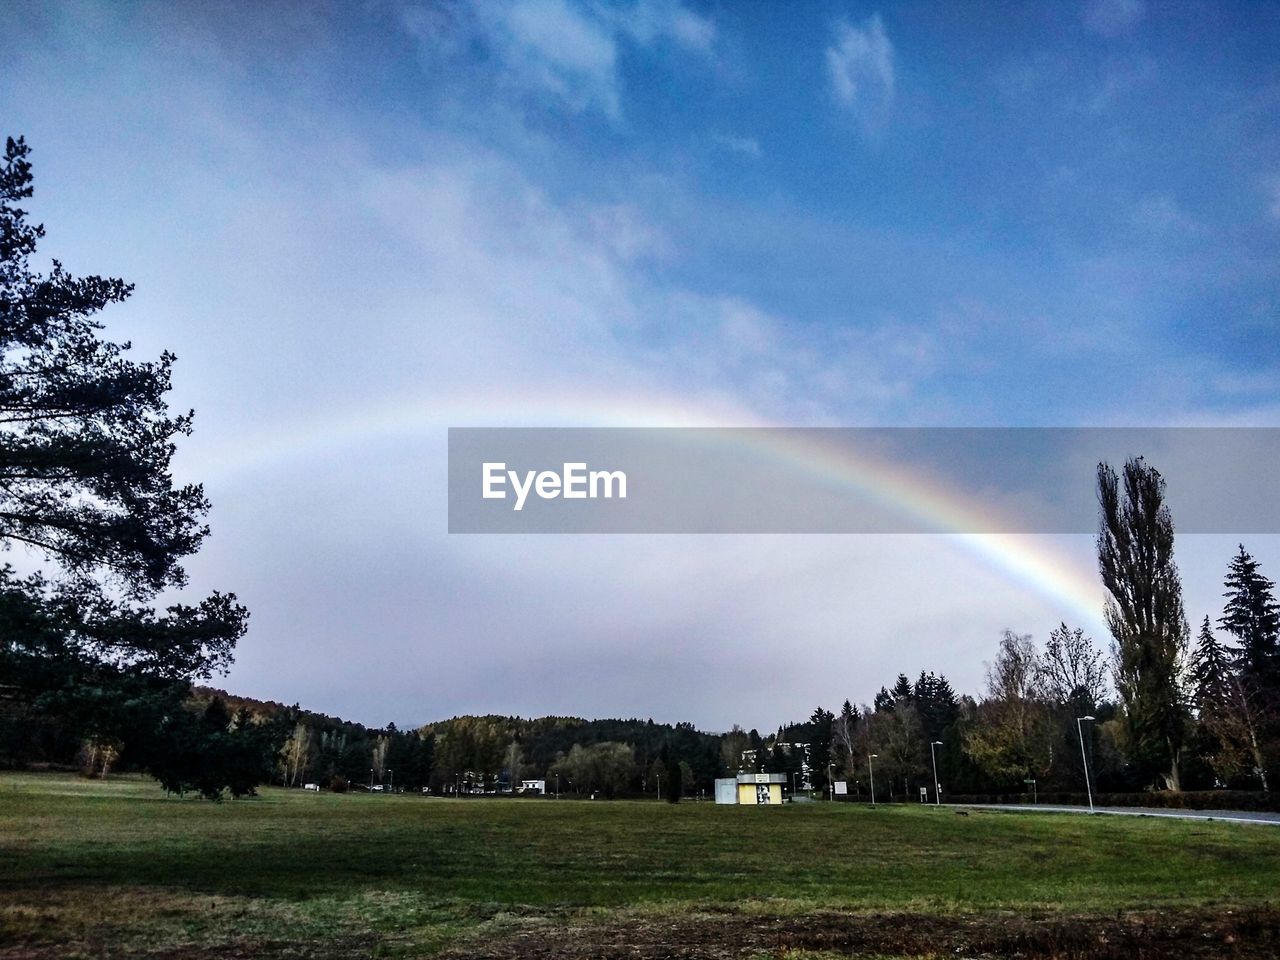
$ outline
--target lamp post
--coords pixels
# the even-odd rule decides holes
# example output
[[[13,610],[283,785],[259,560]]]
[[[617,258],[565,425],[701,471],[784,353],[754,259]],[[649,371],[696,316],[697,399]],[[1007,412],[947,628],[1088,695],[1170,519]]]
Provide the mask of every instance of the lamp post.
[[[876,754],[868,754],[868,763],[870,783],[871,806],[875,807],[876,803],[874,789],[874,774],[872,760],[879,756]]]
[[[374,771],[372,767],[370,771],[369,793],[373,793],[373,785]]]
[[[394,793],[394,770],[389,768],[388,771],[390,775],[390,783],[389,792]]]
[[[1094,807],[1089,776],[1088,761],[1083,737],[1082,724],[1085,721],[1093,721],[1096,719],[1092,714],[1077,718],[1078,733],[1080,740],[1085,781],[1088,798],[1090,813],[1094,813]]]
[[[829,762],[828,769],[828,779],[829,801],[834,802],[834,766],[833,762]]]
[[[940,785],[938,781],[935,746],[942,745],[942,741],[934,741],[930,743],[931,751],[931,757],[934,777],[935,795],[935,806],[940,806]]]

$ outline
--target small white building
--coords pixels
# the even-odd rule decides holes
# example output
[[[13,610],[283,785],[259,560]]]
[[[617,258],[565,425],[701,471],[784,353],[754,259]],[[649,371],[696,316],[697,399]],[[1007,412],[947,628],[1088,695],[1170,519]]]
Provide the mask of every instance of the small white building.
[[[737,803],[737,782],[736,778],[721,778],[715,780],[715,803],[732,805]]]
[[[522,780],[520,783],[520,793],[531,793],[542,796],[546,794],[546,782],[544,778],[537,780]]]

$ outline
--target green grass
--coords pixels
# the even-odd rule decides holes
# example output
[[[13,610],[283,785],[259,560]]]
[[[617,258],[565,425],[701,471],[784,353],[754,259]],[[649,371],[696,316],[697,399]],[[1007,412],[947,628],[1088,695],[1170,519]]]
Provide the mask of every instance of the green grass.
[[[268,789],[259,798],[220,804],[170,798],[151,782],[127,777],[103,783],[56,776],[0,774],[0,940],[47,948],[50,956],[91,955],[106,944],[135,954],[178,945],[289,941],[332,945],[336,955],[417,954],[453,944],[482,930],[488,938],[550,918],[659,915],[725,907],[774,915],[836,909],[943,913],[1034,909],[1083,913],[1131,908],[1275,905],[1280,887],[1280,827],[1120,817],[956,811],[915,806],[798,805],[773,809],[685,803],[426,799],[415,796],[321,795]]]

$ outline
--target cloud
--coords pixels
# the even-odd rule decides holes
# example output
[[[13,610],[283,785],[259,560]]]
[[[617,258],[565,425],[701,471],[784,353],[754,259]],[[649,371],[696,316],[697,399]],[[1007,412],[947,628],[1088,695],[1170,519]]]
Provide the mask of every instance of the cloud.
[[[667,39],[688,50],[710,55],[716,34],[713,22],[689,10],[676,0],[643,0],[628,6],[601,8],[603,17],[614,24],[617,30],[641,46],[649,46]]]
[[[1175,199],[1167,195],[1154,195],[1145,197],[1133,204],[1130,213],[1130,219],[1134,227],[1142,231],[1155,234],[1177,233],[1187,235],[1199,233],[1204,229],[1194,218],[1189,215]]]
[[[598,112],[616,123],[622,116],[622,83],[618,66],[625,44],[645,50],[666,42],[691,53],[709,56],[715,37],[715,24],[673,0],[644,0],[622,5],[588,5],[567,0],[470,0],[456,17],[446,18],[419,7],[407,8],[402,18],[405,28],[434,53],[466,57],[478,46],[490,57],[504,86],[576,113]]]
[[[1132,60],[1115,61],[1105,65],[1091,87],[1091,93],[1080,106],[1090,113],[1102,113],[1120,104],[1122,100],[1131,99],[1141,91],[1149,88],[1159,77],[1160,72],[1156,61],[1149,57],[1139,57]]]
[[[855,114],[867,132],[881,128],[893,104],[895,85],[894,51],[879,14],[874,14],[859,28],[846,22],[837,23],[835,42],[826,52],[828,75],[833,95],[840,105]]]
[[[1084,5],[1083,20],[1086,28],[1106,38],[1115,38],[1131,31],[1145,16],[1145,3],[1141,0],[1090,0]]]
[[[725,134],[715,134],[712,141],[719,147],[729,152],[754,159],[759,159],[762,155],[762,149],[759,142],[754,138],[737,136]]]

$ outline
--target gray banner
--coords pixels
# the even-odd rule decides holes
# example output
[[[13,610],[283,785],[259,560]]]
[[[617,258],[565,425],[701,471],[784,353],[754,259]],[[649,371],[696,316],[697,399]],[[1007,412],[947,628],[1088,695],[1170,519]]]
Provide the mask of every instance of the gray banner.
[[[459,533],[1091,533],[1097,529],[1096,469],[1101,460],[1119,469],[1130,456],[1142,456],[1165,477],[1176,530],[1185,533],[1280,533],[1280,428],[455,428],[449,430],[449,531]]]

